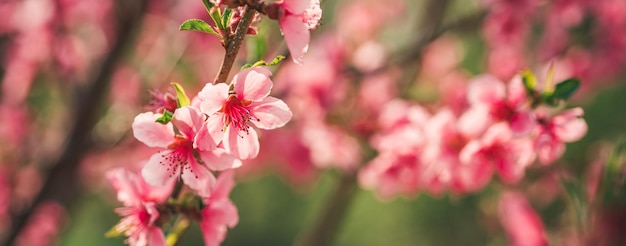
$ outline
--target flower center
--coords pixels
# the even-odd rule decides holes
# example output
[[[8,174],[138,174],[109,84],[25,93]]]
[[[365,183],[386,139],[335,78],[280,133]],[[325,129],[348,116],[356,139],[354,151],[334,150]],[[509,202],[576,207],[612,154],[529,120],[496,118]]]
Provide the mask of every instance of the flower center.
[[[189,168],[188,163],[189,158],[193,153],[193,142],[183,136],[175,135],[175,141],[168,145],[168,150],[161,154],[162,160],[161,158],[160,164],[166,167],[166,171],[170,172],[169,176],[172,177],[172,176],[180,174],[183,168]]]
[[[228,98],[222,109],[218,111],[224,113],[224,128],[230,125],[242,131],[249,132],[248,122],[252,119],[258,120],[251,113],[247,106],[249,106],[252,102],[248,100],[239,100],[236,94],[231,94]]]

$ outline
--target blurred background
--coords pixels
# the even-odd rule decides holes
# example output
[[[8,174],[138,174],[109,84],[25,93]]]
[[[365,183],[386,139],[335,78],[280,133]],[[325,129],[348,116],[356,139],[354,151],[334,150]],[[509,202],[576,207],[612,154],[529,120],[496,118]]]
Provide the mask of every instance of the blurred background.
[[[274,68],[273,95],[284,99],[294,112],[294,120],[285,128],[261,134],[261,154],[257,160],[247,161],[237,172],[237,183],[231,196],[239,211],[239,224],[229,231],[223,245],[291,245],[319,219],[345,173],[367,164],[376,154],[366,141],[372,135],[377,107],[397,96],[419,104],[432,111],[453,103],[464,108],[465,86],[470,77],[488,73],[506,82],[524,67],[543,77],[551,63],[559,77],[579,77],[583,83],[568,105],[583,107],[589,131],[581,141],[567,144],[565,155],[550,165],[534,165],[527,169],[523,180],[516,184],[504,184],[496,178],[480,191],[465,192],[422,190],[387,199],[359,186],[346,197],[347,208],[334,237],[334,245],[503,245],[512,244],[499,216],[499,199],[504,190],[514,190],[523,196],[537,215],[550,245],[626,245],[623,230],[626,226],[624,148],[626,106],[626,0],[390,0],[322,0],[323,16],[320,26],[311,32],[311,43],[302,67],[288,59]],[[211,22],[200,0],[2,0],[0,8],[0,238],[8,238],[17,224],[24,226],[18,237],[19,245],[123,245],[124,238],[106,238],[104,234],[121,219],[112,209],[120,206],[104,175],[107,170],[121,166],[138,171],[154,151],[134,139],[130,126],[136,114],[146,111],[157,91],[167,93],[171,82],[181,83],[192,96],[205,84],[213,81],[225,53],[218,38],[203,33],[178,31],[181,22],[192,17]],[[256,23],[258,34],[247,36],[234,70],[244,64],[288,54],[277,22],[263,17]],[[202,235],[194,224],[178,245],[201,245]],[[304,128],[299,121],[320,115],[324,122],[319,128]],[[323,110],[312,109],[309,94]]]

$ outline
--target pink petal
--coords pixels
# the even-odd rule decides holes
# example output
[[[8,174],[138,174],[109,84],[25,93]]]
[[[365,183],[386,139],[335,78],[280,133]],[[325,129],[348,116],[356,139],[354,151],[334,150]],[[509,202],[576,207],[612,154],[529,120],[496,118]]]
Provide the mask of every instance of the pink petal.
[[[227,151],[240,159],[250,159],[254,158],[258,155],[260,146],[259,147],[258,135],[254,129],[250,129],[247,133],[243,131],[238,131],[240,130],[235,127],[230,126],[226,129],[227,133],[224,137],[223,144]]]
[[[147,245],[154,246],[166,246],[166,242],[164,234],[162,230],[158,227],[151,227],[149,229],[147,237],[148,243]]]
[[[521,193],[513,192],[505,192],[500,199],[498,211],[500,220],[509,237],[510,245],[518,246],[525,245],[535,245],[539,246],[548,244],[546,240],[545,233],[540,217],[535,212]]]
[[[471,138],[477,137],[484,132],[488,125],[492,122],[488,107],[483,105],[478,105],[471,108],[463,113],[459,118],[457,122],[457,128],[459,132],[466,137]]]
[[[168,183],[172,182],[178,178],[180,171],[178,166],[173,167],[177,169],[172,171],[171,167],[168,167],[161,163],[163,160],[163,155],[167,154],[168,150],[155,154],[151,156],[151,157],[143,168],[141,173],[145,181],[150,184],[156,186],[162,186]]]
[[[211,194],[210,199],[212,201],[218,201],[222,200],[227,199],[231,191],[234,186],[234,171],[232,170],[226,170],[220,174],[215,185],[214,189]]]
[[[141,203],[141,196],[135,184],[138,177],[132,173],[123,168],[117,168],[107,172],[106,176],[109,181],[113,187],[117,192],[117,197],[118,201],[122,202],[125,206],[132,207],[139,206]]]
[[[527,95],[522,81],[521,76],[517,75],[510,81],[507,90],[507,100],[509,104],[510,105],[514,108],[518,108],[522,106],[526,103],[527,99]]]
[[[472,163],[475,159],[474,157],[476,156],[478,152],[482,149],[482,145],[476,140],[473,140],[464,146],[462,150],[460,151],[459,155],[459,159],[462,163],[467,165]]]
[[[494,77],[490,75],[481,75],[470,80],[468,86],[468,101],[472,104],[492,104],[501,100],[505,98],[506,94],[505,87],[501,81]]]
[[[237,74],[233,79],[234,83],[234,89],[237,93],[239,100],[244,99],[249,100],[254,102],[263,100],[264,98],[268,96],[274,83],[270,80],[271,72],[267,68],[261,67],[252,68],[246,69]]]
[[[209,194],[215,183],[215,177],[204,167],[198,163],[194,160],[190,160],[186,167],[183,169],[181,177],[182,177],[184,183],[197,192],[199,195],[203,196]]]
[[[259,120],[250,120],[254,125],[259,128],[268,130],[278,128],[284,126],[292,117],[292,113],[288,106],[281,100],[273,97],[266,97],[263,101],[256,103],[250,105],[251,110],[252,114]]]
[[[490,127],[485,133],[482,138],[482,144],[488,146],[499,144],[507,143],[509,141],[513,138],[513,133],[507,123],[501,122],[503,123],[498,123]]]
[[[293,14],[298,14],[302,13],[305,9],[311,5],[311,0],[284,0],[281,4],[282,7],[286,10]]]
[[[309,30],[306,25],[301,19],[296,16],[289,15],[280,20],[280,27],[285,39],[288,48],[290,52],[292,58],[295,63],[301,65],[303,60],[303,56],[307,53],[310,36]]]
[[[200,152],[201,158],[211,171],[221,171],[240,167],[243,163],[241,161],[231,154],[222,149],[218,148],[211,151],[204,151]]]
[[[512,130],[516,136],[521,136],[529,134],[537,125],[534,116],[531,111],[517,111],[512,117],[510,121],[510,126]]]
[[[582,108],[574,108],[569,110],[565,111],[558,115],[553,118],[553,122],[555,126],[554,132],[562,141],[567,142],[572,142],[580,140],[587,133],[588,127],[585,121],[581,118],[584,113]]]
[[[204,116],[198,109],[194,107],[187,106],[177,109],[174,114],[171,122],[180,132],[190,139],[194,138],[196,133],[200,128],[204,121]]]
[[[214,150],[220,142],[221,143],[224,136],[224,124],[222,119],[223,115],[221,114],[215,114],[209,117],[207,121],[205,122],[197,133],[194,139],[194,148],[204,151]]]
[[[221,109],[225,103],[228,96],[229,86],[223,83],[215,85],[211,83],[207,83],[203,89],[198,93],[198,97],[201,102],[200,105],[201,112],[210,116]]]
[[[140,114],[136,116],[133,122],[132,127],[135,138],[150,147],[157,147],[166,148],[174,139],[174,132],[171,124],[164,125],[155,121],[163,115],[159,114],[155,114],[151,112],[146,112]]]
[[[539,161],[543,164],[549,164],[555,161],[562,156],[565,150],[565,144],[562,142],[554,138],[554,136],[548,133],[540,133],[535,139],[535,149],[539,158]]]

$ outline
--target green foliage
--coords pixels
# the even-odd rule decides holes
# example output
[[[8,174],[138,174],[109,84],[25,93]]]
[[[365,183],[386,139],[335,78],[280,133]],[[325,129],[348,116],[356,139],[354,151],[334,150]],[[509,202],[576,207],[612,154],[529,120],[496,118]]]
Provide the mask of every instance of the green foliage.
[[[184,30],[197,31],[207,33],[214,35],[218,37],[222,37],[219,33],[215,31],[213,27],[204,21],[199,19],[189,19],[184,22],[179,28],[179,30]]]
[[[177,98],[177,103],[179,108],[191,105],[190,103],[190,99],[189,99],[181,85],[177,83],[173,82],[171,84],[174,88],[176,92]]]
[[[167,110],[165,110],[162,116],[155,121],[162,124],[166,124],[168,123],[172,120],[173,116],[173,113]]]
[[[243,69],[261,66],[273,66],[278,64],[284,60],[286,56],[278,55],[269,63],[265,62],[264,60],[260,60],[256,62],[253,64],[246,64],[240,69]]]

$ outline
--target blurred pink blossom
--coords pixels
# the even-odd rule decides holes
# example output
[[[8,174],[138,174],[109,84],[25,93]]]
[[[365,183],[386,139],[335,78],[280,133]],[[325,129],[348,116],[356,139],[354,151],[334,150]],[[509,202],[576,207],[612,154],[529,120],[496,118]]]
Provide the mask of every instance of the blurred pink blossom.
[[[509,245],[518,246],[539,246],[548,245],[545,233],[546,233],[540,218],[527,201],[523,194],[517,192],[509,191],[501,195],[498,207],[499,218],[502,225],[509,237]]]
[[[237,209],[230,199],[228,197],[234,185],[234,171],[228,170],[221,173],[217,180],[213,190],[203,198],[204,208],[201,212],[202,217],[199,223],[206,246],[219,246],[225,237],[227,228],[232,228],[237,224],[239,219]]]

